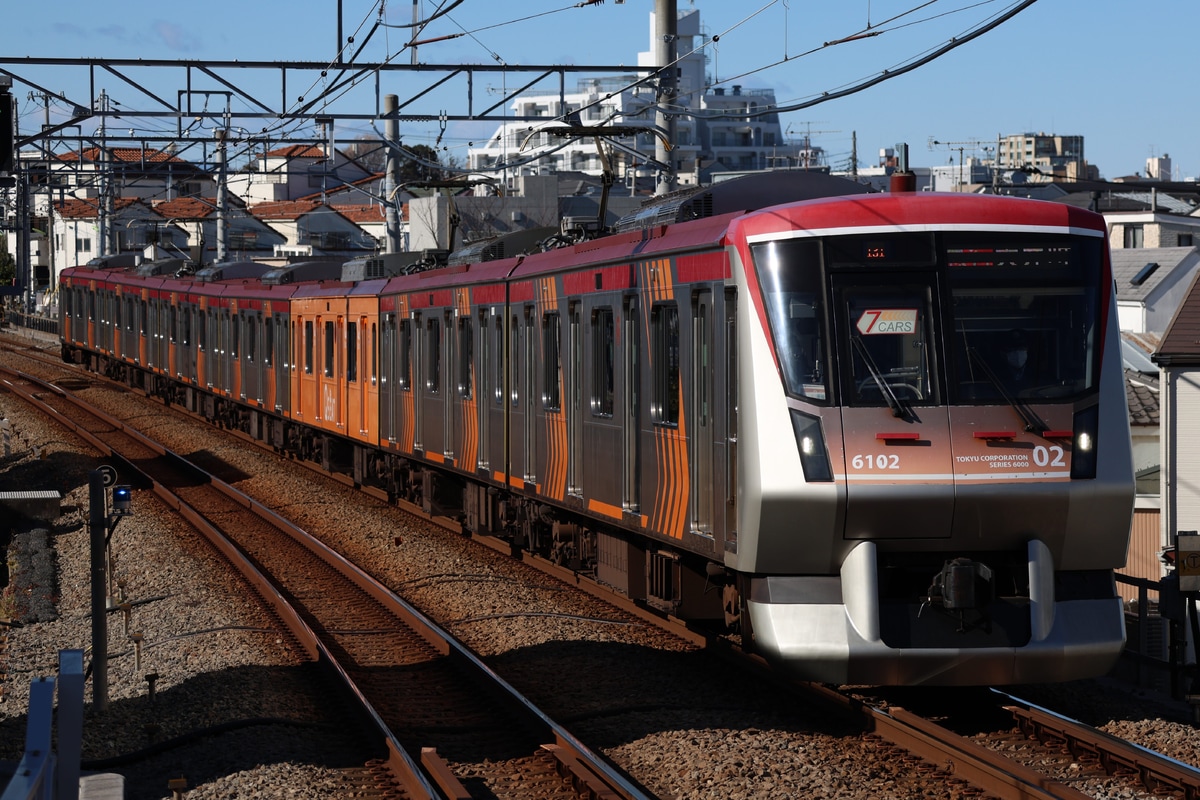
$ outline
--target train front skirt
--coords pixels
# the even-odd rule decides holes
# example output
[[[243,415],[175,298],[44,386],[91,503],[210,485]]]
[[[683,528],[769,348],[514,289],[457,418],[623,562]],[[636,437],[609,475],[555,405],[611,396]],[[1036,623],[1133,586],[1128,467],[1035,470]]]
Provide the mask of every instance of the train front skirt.
[[[1039,539],[1028,543],[1029,597],[985,625],[967,616],[951,617],[936,609],[917,608],[909,621],[914,639],[901,648],[888,645],[878,587],[877,547],[868,540],[858,545],[843,563],[840,576],[775,576],[754,580],[748,605],[756,650],[802,679],[835,684],[888,685],[996,685],[1066,681],[1105,675],[1120,657],[1126,637],[1121,598],[1091,591],[1069,599],[1056,597],[1053,557]]]

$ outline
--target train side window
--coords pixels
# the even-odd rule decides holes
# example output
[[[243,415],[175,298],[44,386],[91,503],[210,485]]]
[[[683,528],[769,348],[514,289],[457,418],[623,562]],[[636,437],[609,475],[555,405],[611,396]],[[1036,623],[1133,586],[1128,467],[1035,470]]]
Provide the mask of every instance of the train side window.
[[[314,338],[314,333],[313,322],[310,320],[304,320],[304,372],[307,374],[313,374]]]
[[[398,362],[398,369],[397,382],[401,391],[411,391],[411,329],[409,320],[402,320],[399,325]]]
[[[441,343],[441,327],[440,320],[436,318],[431,318],[427,320],[426,355],[427,359],[426,388],[430,393],[440,393]]]
[[[820,242],[814,238],[757,244],[752,249],[756,270],[759,276],[781,373],[786,390],[791,394],[813,402],[823,403],[829,400],[829,372],[825,355],[824,308],[820,266]]]
[[[561,409],[561,401],[559,375],[560,369],[560,328],[559,313],[544,314],[542,322],[543,342],[543,378],[542,405],[545,410],[557,411]]]
[[[378,382],[379,347],[378,343],[377,326],[373,321],[370,327],[370,381],[373,386]]]
[[[347,381],[352,383],[357,382],[358,356],[358,324],[354,321],[347,322],[346,341],[346,371]]]
[[[459,320],[458,333],[458,358],[459,376],[457,389],[460,399],[471,399],[473,395],[472,375],[473,343],[473,325],[470,317],[464,317]]]
[[[323,325],[323,346],[324,376],[332,379],[334,372],[334,321],[325,321]]]
[[[593,311],[591,322],[592,362],[591,408],[594,416],[612,417],[614,412],[614,402],[615,384],[614,377],[615,333],[614,316],[611,308],[601,308]]]
[[[653,422],[662,425],[678,426],[680,410],[680,336],[678,307],[671,305],[661,305],[653,308],[651,312],[652,383],[651,416]]]

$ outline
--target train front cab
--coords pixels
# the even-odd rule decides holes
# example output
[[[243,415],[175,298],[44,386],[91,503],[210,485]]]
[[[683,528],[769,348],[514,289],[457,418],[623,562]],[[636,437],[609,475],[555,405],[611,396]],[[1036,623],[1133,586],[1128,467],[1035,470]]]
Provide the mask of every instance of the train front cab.
[[[744,317],[751,333],[741,400],[743,485],[750,512],[743,520],[737,568],[753,573],[747,605],[755,646],[809,678],[837,683],[966,684],[1053,681],[1104,674],[1119,656],[1125,636],[1122,610],[1111,572],[1124,563],[1132,504],[1131,459],[1116,319],[1101,223],[1034,226],[1019,230],[933,233],[935,219],[926,232],[881,231],[858,235],[764,234],[749,245],[762,288],[762,322]],[[1017,332],[1036,341],[1024,366],[1037,377],[1022,387],[1005,370],[1003,346]]]

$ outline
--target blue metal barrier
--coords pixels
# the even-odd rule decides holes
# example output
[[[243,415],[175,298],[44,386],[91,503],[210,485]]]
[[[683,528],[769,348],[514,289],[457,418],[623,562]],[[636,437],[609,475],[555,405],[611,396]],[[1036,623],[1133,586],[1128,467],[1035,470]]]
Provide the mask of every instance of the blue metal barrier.
[[[59,677],[41,677],[32,682],[31,686],[24,755],[0,800],[77,800],[79,791],[84,685],[83,650],[64,650],[59,652]],[[55,720],[55,688],[58,692],[58,753],[52,749],[52,736]]]

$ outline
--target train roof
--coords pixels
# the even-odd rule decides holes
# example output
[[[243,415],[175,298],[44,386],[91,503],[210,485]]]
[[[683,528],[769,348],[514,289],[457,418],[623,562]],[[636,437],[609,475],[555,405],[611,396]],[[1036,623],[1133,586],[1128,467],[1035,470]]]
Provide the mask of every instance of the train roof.
[[[753,174],[679,191],[648,202],[639,210],[619,220],[614,227],[615,233],[638,230],[697,219],[749,211],[796,201],[872,193],[872,188],[849,179],[833,176],[823,172],[796,170],[778,170]]]
[[[961,224],[977,228],[1025,227],[1054,228],[1064,231],[1090,230],[1103,233],[1106,229],[1103,217],[1091,211],[1061,203],[981,194],[937,193],[916,192],[912,193],[882,193],[850,198],[826,198],[792,203],[762,211],[752,212],[735,221],[730,229],[748,237],[777,233],[782,229],[818,231],[852,228],[887,228],[911,230],[942,228]]]

